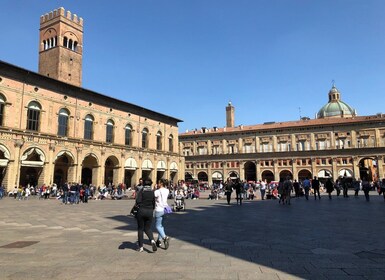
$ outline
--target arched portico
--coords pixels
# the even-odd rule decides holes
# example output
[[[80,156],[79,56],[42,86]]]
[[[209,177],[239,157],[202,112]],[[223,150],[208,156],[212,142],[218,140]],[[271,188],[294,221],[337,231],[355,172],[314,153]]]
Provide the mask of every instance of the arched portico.
[[[293,175],[291,171],[289,170],[282,170],[279,174],[279,178],[282,179],[286,179],[288,177],[291,179],[293,179]]]
[[[29,185],[34,186],[39,186],[45,183],[41,175],[44,167],[46,157],[42,150],[36,147],[33,147],[26,149],[21,158],[21,163],[20,176],[19,185],[25,186]]]
[[[161,161],[158,161],[157,166],[157,173],[156,182],[157,182],[161,179],[165,179],[166,171],[166,164],[163,160],[159,160]]]
[[[62,151],[57,154],[55,159],[54,162],[54,175],[53,182],[58,185],[56,186],[61,186],[65,183],[74,181],[74,157],[71,152],[67,151]]]
[[[256,181],[257,176],[256,175],[256,164],[253,162],[249,161],[244,164],[244,169],[245,177],[244,177],[246,181]]]
[[[306,178],[311,179],[312,177],[312,172],[311,174],[310,170],[307,169],[303,169],[299,171],[298,174],[298,180],[301,181],[305,180]]]
[[[262,181],[266,181],[268,183],[272,182],[273,180],[274,182],[274,173],[270,170],[266,170],[264,171],[263,171],[261,175]]]
[[[97,185],[97,180],[99,168],[98,160],[96,156],[97,155],[90,153],[92,154],[89,154],[83,159],[82,164],[81,183],[89,185],[90,184]]]
[[[137,181],[136,175],[138,167],[136,160],[133,158],[129,158],[125,161],[124,170],[124,182],[127,187],[127,188],[134,187]]]
[[[114,156],[110,156],[106,159],[105,164],[105,169],[104,180],[104,184],[108,186],[109,184],[113,185],[115,184],[116,186],[119,182],[118,174],[119,172],[119,160]]]
[[[171,162],[169,170],[170,170],[170,181],[174,183],[174,186],[177,182],[178,175],[177,177],[178,171],[178,166],[176,162]]]

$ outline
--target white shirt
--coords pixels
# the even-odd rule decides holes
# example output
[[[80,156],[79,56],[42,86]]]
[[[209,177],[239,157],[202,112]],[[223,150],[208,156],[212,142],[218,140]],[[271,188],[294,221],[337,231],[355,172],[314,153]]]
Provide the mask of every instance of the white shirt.
[[[168,205],[167,201],[169,193],[169,191],[168,189],[163,187],[159,189],[154,192],[155,198],[155,211],[162,212],[164,211],[164,207]]]

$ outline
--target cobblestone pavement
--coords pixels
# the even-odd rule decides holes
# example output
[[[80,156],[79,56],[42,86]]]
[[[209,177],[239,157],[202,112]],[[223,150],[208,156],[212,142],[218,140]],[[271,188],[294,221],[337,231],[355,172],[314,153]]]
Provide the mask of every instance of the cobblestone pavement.
[[[246,201],[238,207],[233,200],[229,207],[224,200],[212,201],[204,199],[187,201],[187,211],[169,215],[165,221],[166,233],[171,237],[170,248],[153,253],[148,242],[143,253],[136,252],[136,224],[134,218],[126,216],[133,204],[133,200],[109,201],[91,201],[87,204],[63,205],[54,199],[42,200],[32,198],[28,201],[19,201],[9,198],[0,200],[0,279],[211,279],[385,279],[385,223],[384,219],[385,205],[383,198],[371,192],[371,201],[367,203],[361,194],[357,199],[350,194],[350,198],[334,197],[331,201],[324,195],[321,200],[292,199],[292,205],[279,205],[276,200]]]

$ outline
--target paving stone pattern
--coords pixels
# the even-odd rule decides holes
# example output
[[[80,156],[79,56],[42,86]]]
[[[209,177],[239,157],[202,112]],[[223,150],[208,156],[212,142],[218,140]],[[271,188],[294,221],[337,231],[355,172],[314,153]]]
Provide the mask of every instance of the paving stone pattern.
[[[372,191],[370,202],[366,202],[363,196],[346,198],[334,196],[331,201],[324,195],[321,200],[292,199],[292,205],[280,205],[274,200],[245,201],[242,206],[235,205],[235,199],[229,207],[224,200],[212,201],[204,199],[187,201],[187,211],[169,215],[165,220],[166,232],[171,238],[169,250],[160,249],[154,254],[149,243],[145,243],[145,251],[140,253],[135,250],[137,237],[135,218],[127,216],[133,204],[133,200],[109,201],[91,201],[87,204],[63,205],[55,199],[19,201],[9,198],[0,199],[0,279],[180,279],[385,279],[385,222],[384,218],[385,204],[384,199]]]

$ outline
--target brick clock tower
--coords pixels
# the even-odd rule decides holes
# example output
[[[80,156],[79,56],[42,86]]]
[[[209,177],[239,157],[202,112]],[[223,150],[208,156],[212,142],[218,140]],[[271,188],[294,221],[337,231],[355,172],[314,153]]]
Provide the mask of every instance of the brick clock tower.
[[[229,101],[228,106],[226,106],[226,127],[234,127],[235,125],[235,107],[233,106],[231,102],[230,103]]]
[[[82,62],[83,40],[83,19],[74,14],[72,15],[70,11],[66,11],[62,7],[58,9],[41,16],[40,21],[39,61],[39,73],[46,76],[80,87],[82,82]]]

